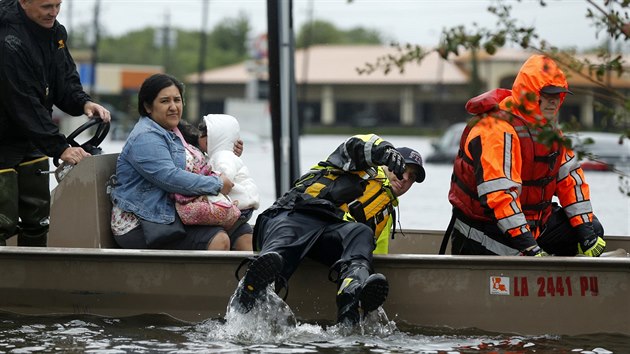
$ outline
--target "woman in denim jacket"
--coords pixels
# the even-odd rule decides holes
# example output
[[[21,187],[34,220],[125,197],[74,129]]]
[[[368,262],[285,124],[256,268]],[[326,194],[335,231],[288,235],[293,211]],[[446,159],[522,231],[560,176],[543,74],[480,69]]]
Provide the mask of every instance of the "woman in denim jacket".
[[[149,233],[159,233],[181,223],[177,215],[171,193],[177,193],[191,196],[223,193],[228,194],[234,184],[224,176],[205,176],[189,172],[185,170],[186,152],[177,128],[182,116],[184,85],[173,77],[166,74],[155,74],[144,81],[138,95],[138,111],[141,117],[130,134],[118,158],[116,169],[115,184],[111,194],[113,205],[111,226],[116,242],[123,248],[149,248],[203,250],[229,250],[240,236],[252,234],[251,226],[247,224],[229,232],[218,226],[192,225],[184,225],[185,235],[178,233],[156,240]],[[242,147],[238,146],[234,149],[240,153]]]

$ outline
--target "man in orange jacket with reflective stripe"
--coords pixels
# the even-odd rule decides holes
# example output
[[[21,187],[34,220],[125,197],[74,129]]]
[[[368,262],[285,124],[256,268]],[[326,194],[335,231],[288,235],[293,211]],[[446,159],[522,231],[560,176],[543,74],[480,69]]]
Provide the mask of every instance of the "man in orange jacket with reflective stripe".
[[[497,89],[471,99],[466,106],[469,112],[476,115],[470,122],[462,135],[459,153],[455,160],[449,198],[453,208],[453,215],[445,237],[451,237],[453,254],[517,255],[539,256],[549,254],[564,256],[584,255],[597,257],[604,251],[603,228],[593,213],[590,201],[590,191],[582,170],[573,151],[558,142],[546,143],[538,141],[542,133],[552,131],[559,136],[563,135],[557,124],[557,115],[567,93],[571,94],[564,74],[551,58],[541,55],[533,55],[524,63],[517,76],[511,90]],[[551,201],[555,195],[561,205]]]

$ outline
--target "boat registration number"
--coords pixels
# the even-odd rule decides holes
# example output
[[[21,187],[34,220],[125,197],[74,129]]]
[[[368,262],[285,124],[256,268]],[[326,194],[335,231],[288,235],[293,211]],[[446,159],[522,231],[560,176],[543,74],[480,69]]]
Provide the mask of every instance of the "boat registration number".
[[[509,295],[517,297],[534,296],[540,297],[571,296],[598,296],[599,292],[597,276],[582,276],[578,277],[562,276],[540,276],[538,277],[516,276],[512,278],[504,276],[490,276],[490,295]]]

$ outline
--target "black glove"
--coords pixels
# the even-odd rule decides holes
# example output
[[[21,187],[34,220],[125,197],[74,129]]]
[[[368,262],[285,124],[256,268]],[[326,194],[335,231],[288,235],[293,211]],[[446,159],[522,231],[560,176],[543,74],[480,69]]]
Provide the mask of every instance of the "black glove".
[[[387,146],[382,148],[377,148],[377,153],[374,160],[373,159],[374,163],[380,166],[387,166],[388,169],[395,174],[398,179],[403,179],[403,174],[405,170],[405,164],[403,156],[393,146]]]
[[[602,238],[595,234],[593,228],[592,223],[588,222],[589,223],[584,223],[576,227],[575,229],[578,236],[578,253],[591,257],[599,257],[604,251],[606,246],[606,242]]]
[[[589,241],[583,243],[583,242],[578,243],[578,250],[579,254],[582,254],[586,256],[593,257],[598,257],[604,252],[606,247],[606,243],[604,239],[598,236],[594,236],[595,238]]]

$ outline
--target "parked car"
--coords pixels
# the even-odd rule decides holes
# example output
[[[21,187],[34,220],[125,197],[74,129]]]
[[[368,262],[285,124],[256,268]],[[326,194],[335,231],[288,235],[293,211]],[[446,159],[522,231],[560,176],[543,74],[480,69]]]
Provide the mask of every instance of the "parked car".
[[[459,150],[459,145],[461,136],[466,126],[466,122],[462,122],[451,125],[438,140],[432,142],[433,151],[426,157],[425,161],[429,163],[452,163]]]
[[[575,132],[565,134],[571,139],[574,151],[582,156],[580,162],[583,169],[588,170],[609,171],[615,169],[626,170],[630,170],[630,139],[623,137],[621,133],[615,133],[593,132],[586,131],[584,132]]]
[[[623,170],[630,170],[630,139],[622,137],[622,133],[610,133],[585,131],[583,132],[576,132],[566,133],[566,136],[571,139],[574,151],[581,156],[580,164],[584,170],[610,171],[614,169]],[[459,150],[460,137],[467,124],[463,122],[451,125],[438,140],[432,142],[433,151],[427,157],[425,161],[429,163],[452,163]]]

